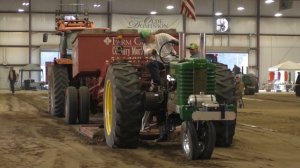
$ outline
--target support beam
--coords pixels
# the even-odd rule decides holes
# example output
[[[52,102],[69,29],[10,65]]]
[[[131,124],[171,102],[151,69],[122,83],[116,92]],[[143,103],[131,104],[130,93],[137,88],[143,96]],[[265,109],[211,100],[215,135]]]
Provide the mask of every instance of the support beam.
[[[112,28],[112,0],[108,0],[107,3],[107,19],[108,17],[107,22],[107,26],[108,28]]]
[[[29,30],[28,28],[29,32],[29,44],[28,42],[29,48],[29,64],[31,64],[32,58],[32,51],[31,53],[32,45],[32,15],[31,10],[32,2],[31,0],[27,1],[29,2]]]
[[[256,24],[256,36],[257,34],[256,41],[256,60],[257,72],[257,76],[259,80],[260,74],[260,70],[259,72],[260,68],[260,0],[257,0],[257,9]]]

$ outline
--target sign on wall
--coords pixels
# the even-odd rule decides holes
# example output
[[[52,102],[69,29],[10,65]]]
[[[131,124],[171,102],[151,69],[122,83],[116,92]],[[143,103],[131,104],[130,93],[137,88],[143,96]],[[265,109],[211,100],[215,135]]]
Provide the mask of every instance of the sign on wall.
[[[119,15],[115,14],[113,15],[112,16],[112,31],[116,31],[120,29],[135,29],[139,30],[146,29],[153,31],[155,31],[161,29],[176,29],[177,32],[182,32],[183,28],[182,15]]]
[[[228,32],[230,31],[229,26],[229,20],[226,18],[216,18],[215,23],[215,32],[219,33],[223,33]]]

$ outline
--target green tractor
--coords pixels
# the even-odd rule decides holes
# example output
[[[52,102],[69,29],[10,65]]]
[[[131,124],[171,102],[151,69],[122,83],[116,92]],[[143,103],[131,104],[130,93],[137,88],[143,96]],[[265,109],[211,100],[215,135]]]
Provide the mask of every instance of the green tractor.
[[[256,92],[257,94],[259,89],[258,84],[257,77],[253,74],[244,74],[243,76],[242,74],[242,79],[245,87],[244,94],[247,95],[254,95]]]
[[[194,60],[176,61],[169,64],[160,72],[163,85],[156,91],[148,91],[149,87],[146,83],[145,76],[150,76],[144,65],[138,65],[127,62],[114,62],[108,67],[104,83],[103,109],[104,115],[104,130],[107,145],[113,148],[134,148],[138,147],[140,135],[140,131],[146,128],[152,120],[151,114],[155,115],[159,123],[164,126],[165,131],[172,132],[177,126],[181,125],[181,140],[183,152],[187,160],[205,159],[210,159],[215,145],[220,146],[231,146],[235,130],[236,122],[236,103],[235,96],[234,77],[231,71],[224,64],[212,63],[204,59],[192,59]]]

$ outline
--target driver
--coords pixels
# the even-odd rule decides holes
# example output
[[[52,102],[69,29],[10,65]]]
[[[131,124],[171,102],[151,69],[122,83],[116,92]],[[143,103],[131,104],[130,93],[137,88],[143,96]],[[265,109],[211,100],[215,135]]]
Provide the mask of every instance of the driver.
[[[145,55],[149,55],[152,56],[152,61],[146,65],[149,70],[153,83],[150,89],[150,91],[155,91],[161,83],[159,72],[159,70],[164,69],[164,67],[163,63],[168,63],[173,60],[176,53],[171,43],[167,44],[162,48],[161,55],[162,59],[157,55],[160,53],[158,53],[163,44],[167,42],[172,41],[173,44],[178,44],[178,40],[172,36],[168,34],[165,33],[153,34],[148,30],[141,30],[139,34],[141,40],[144,44],[143,43],[143,48]]]

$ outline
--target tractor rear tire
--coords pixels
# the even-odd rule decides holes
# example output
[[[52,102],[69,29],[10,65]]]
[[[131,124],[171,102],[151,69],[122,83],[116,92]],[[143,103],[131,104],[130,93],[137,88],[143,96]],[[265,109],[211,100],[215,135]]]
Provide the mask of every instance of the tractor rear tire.
[[[214,121],[214,125],[216,130],[216,146],[221,147],[227,147],[231,146],[235,132],[236,124],[236,120],[232,120],[234,121]]]
[[[105,81],[104,92],[104,127],[105,137],[107,145],[113,148],[136,148],[139,143],[139,132],[140,130],[143,111],[143,98],[136,69],[132,65],[128,63],[120,63],[116,64],[113,64],[108,68]]]
[[[80,124],[85,124],[89,123],[89,119],[90,105],[90,95],[88,87],[84,86],[81,86],[79,89],[79,108],[78,119]]]
[[[251,87],[252,88],[246,87],[244,91],[244,95],[255,95],[255,88]]]
[[[181,133],[182,147],[185,157],[189,160],[206,159],[210,159],[214,149],[216,138],[215,129],[213,123],[209,121],[203,121],[205,122],[199,121],[199,123],[198,124],[191,121],[184,121],[181,126]],[[198,127],[196,130],[196,125],[198,125]]]
[[[217,64],[216,65],[216,88],[215,92],[218,103],[222,104],[226,103],[227,104],[232,104],[235,100],[235,89],[234,76],[231,71],[231,70],[227,68],[227,65],[219,63]]]
[[[231,71],[226,67],[228,66],[223,64],[219,63],[217,64],[216,65],[217,69],[216,70],[216,88],[215,92],[218,103],[222,104],[226,103],[227,104],[232,104],[235,106],[234,108],[235,113],[237,108],[236,106],[238,104],[236,103],[235,90],[234,76]],[[216,133],[216,146],[228,147],[232,144],[234,133],[235,135],[236,119],[232,121],[215,121],[213,122],[215,127]]]
[[[49,78],[49,110],[51,115],[59,117],[64,117],[65,99],[65,91],[69,84],[68,74],[67,69],[65,66],[61,65],[54,65],[51,69],[50,75]]]
[[[76,88],[72,86],[66,89],[66,95],[65,112],[65,122],[68,124],[75,124],[77,123],[78,105],[78,93]]]

